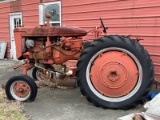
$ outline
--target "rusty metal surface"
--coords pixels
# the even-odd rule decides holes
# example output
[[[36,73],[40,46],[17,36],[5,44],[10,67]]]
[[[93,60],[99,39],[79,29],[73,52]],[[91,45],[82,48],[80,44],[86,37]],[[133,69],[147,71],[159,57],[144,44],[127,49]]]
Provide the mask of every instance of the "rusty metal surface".
[[[21,80],[18,81],[17,80],[13,86],[13,91],[15,95],[21,98],[26,98],[30,93],[31,89],[27,83],[23,81],[19,81]]]
[[[58,80],[57,85],[59,87],[70,87],[68,88],[76,87],[76,79],[70,78],[71,77],[67,77],[63,80]]]
[[[80,57],[81,51],[68,51],[58,46],[56,46],[53,52],[53,57],[55,64],[61,64],[67,61],[68,60],[76,60]]]
[[[72,70],[73,74],[72,72],[72,76],[75,76],[76,74],[77,64],[78,60],[69,60],[66,62],[65,63],[67,70]]]
[[[62,40],[63,42],[61,46],[65,49],[67,50],[78,51],[82,49],[83,39],[81,38],[68,38],[62,37]]]
[[[65,88],[67,87],[72,88],[76,87],[76,79],[72,77],[68,76],[67,76],[64,74],[60,74],[57,76],[55,71],[52,71],[44,68],[44,67],[38,65],[34,65],[39,69],[40,69],[39,74],[43,79],[39,80],[41,81],[45,84],[50,86],[51,87],[64,87],[62,88],[66,87]],[[54,75],[54,77],[52,78],[48,76],[50,73]]]
[[[80,28],[72,27],[49,27],[51,28],[45,27],[40,27],[30,28],[26,28],[20,27],[22,28],[17,28],[13,31],[16,32],[22,31],[20,32],[22,32],[22,36],[27,36],[25,37],[29,36],[27,37],[31,36],[34,37],[35,35],[35,37],[39,36],[43,37],[44,36],[53,36],[57,37],[59,36],[63,37],[61,36],[66,37],[73,37],[84,36],[88,33],[86,31]]]

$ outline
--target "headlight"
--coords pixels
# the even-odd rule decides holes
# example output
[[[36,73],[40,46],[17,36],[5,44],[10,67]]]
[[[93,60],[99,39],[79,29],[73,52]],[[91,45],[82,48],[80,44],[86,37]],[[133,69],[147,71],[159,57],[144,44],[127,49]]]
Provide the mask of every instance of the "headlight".
[[[26,46],[27,48],[31,48],[34,47],[34,40],[30,39],[27,39],[26,42]]]

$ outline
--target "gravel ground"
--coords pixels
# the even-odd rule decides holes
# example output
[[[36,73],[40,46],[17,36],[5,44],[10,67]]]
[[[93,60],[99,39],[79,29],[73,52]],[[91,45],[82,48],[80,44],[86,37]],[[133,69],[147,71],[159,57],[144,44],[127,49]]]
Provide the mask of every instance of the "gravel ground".
[[[87,101],[85,97],[80,94],[79,88],[71,89],[65,89],[67,90],[61,89],[52,89],[52,90],[48,87],[43,87],[38,89],[38,93],[36,98],[34,102],[28,103],[23,103],[26,113],[30,116],[32,120],[115,120],[119,117],[132,113],[143,112],[144,110],[143,105],[140,105],[135,108],[133,108],[129,110],[123,111],[125,110],[118,110],[104,109],[93,106],[92,104]],[[5,84],[7,80],[11,77],[16,75],[21,74],[22,70],[15,71],[11,68],[14,66],[20,63],[16,61],[6,60],[0,60],[0,85]],[[29,76],[31,73],[31,71],[29,71]]]

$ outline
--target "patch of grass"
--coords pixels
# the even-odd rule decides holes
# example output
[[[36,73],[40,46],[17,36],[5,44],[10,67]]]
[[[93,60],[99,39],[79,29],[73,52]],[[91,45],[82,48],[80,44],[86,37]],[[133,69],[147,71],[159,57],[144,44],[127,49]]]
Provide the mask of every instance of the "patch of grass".
[[[8,107],[4,105],[0,105],[0,120],[22,120],[23,119],[23,115],[17,110],[15,110],[11,108],[9,109]]]
[[[25,116],[24,111],[24,109],[22,105],[21,106],[20,102],[16,101],[8,101],[6,98],[6,94],[5,96],[4,88],[3,90],[1,86],[0,88],[0,120],[25,120],[29,119]]]

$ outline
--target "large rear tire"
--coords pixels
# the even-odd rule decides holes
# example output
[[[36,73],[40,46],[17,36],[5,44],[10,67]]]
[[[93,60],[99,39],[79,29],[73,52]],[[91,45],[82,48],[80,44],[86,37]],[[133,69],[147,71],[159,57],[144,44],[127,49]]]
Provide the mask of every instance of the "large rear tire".
[[[92,103],[96,106],[104,108],[109,108],[118,109],[116,108],[124,109],[128,109],[131,107],[135,106],[144,100],[151,88],[154,78],[153,64],[148,53],[144,49],[138,42],[134,41],[127,37],[117,36],[116,34],[111,36],[107,36],[103,38],[96,40],[87,46],[83,51],[78,62],[77,67],[77,73],[76,73],[78,84],[80,88],[81,93],[86,96],[87,100]]]

